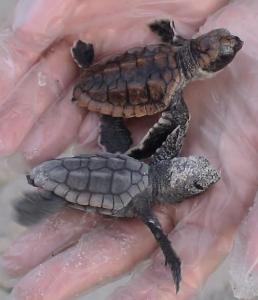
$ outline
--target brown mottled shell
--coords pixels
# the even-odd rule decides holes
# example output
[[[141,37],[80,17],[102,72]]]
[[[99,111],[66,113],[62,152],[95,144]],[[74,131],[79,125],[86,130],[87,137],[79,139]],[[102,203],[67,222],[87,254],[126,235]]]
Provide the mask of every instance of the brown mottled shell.
[[[74,89],[74,100],[77,101],[79,106],[84,107],[92,111],[111,116],[128,118],[133,117],[140,117],[146,115],[151,115],[164,110],[170,103],[172,95],[177,88],[180,81],[180,75],[177,69],[175,48],[168,44],[158,44],[144,47],[130,49],[123,54],[91,66],[82,72],[80,80]]]

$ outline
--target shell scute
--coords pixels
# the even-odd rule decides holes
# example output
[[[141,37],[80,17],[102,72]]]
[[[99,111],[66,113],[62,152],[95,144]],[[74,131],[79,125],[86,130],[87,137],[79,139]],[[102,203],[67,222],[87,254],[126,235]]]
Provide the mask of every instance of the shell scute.
[[[49,173],[49,178],[54,181],[58,183],[64,183],[66,180],[68,173],[68,171],[62,166],[60,165],[52,169]]]
[[[129,49],[126,53],[130,55],[134,54],[132,55],[138,55],[136,56],[143,54],[141,53],[145,50],[144,49],[143,47],[136,47]]]
[[[133,171],[137,171],[140,170],[141,166],[142,168],[142,163],[140,161],[132,159],[127,159],[126,162],[126,168]]]
[[[90,176],[90,181],[89,186],[88,188],[91,193],[109,193],[110,191],[110,185],[112,181],[112,175],[113,175],[111,170],[107,168],[104,169],[91,171]]]
[[[90,203],[90,199],[92,194],[88,192],[82,192],[84,193],[80,193],[77,199],[77,203],[83,206],[91,204]]]
[[[132,184],[136,184],[142,180],[142,175],[138,172],[132,172]]]
[[[69,190],[69,187],[65,184],[59,184],[55,187],[54,192],[55,194],[61,197],[65,198],[65,197]]]
[[[165,69],[166,67],[167,69],[168,63],[168,56],[163,54],[164,53],[158,53],[160,54],[156,54],[154,57],[155,64],[157,65],[157,66],[161,71]]]
[[[53,191],[54,194],[60,196],[73,205],[77,205],[82,208],[93,207],[109,210],[113,213],[123,210],[140,191],[147,187],[148,183],[148,165],[126,155],[120,154],[100,153],[102,154],[86,155],[70,158],[62,158],[52,162],[44,163],[34,168],[31,173],[31,180],[37,183],[39,187],[43,188],[48,191]],[[56,180],[61,182],[57,184]]]
[[[92,89],[97,90],[101,88],[101,87],[104,83],[103,77],[102,73],[96,73],[94,76],[94,84]]]
[[[137,184],[135,184],[131,186],[128,191],[131,196],[133,197],[140,193],[141,192]]]
[[[122,170],[118,172],[116,170],[113,175],[112,189],[111,190],[113,194],[120,194],[127,190],[130,187],[131,183],[131,176],[130,171],[126,170]]]
[[[113,157],[107,161],[107,166],[113,170],[118,170],[123,168],[125,164],[125,160],[117,157]]]
[[[104,195],[102,194],[96,194],[92,195],[92,196],[90,200],[90,205],[96,207],[102,208],[103,207],[103,203]]]
[[[105,167],[107,162],[105,158],[97,157],[92,157],[89,162],[88,167],[91,170],[95,170],[100,169]]]
[[[71,170],[75,170],[79,168],[80,166],[80,159],[79,159],[75,157],[73,158],[67,158],[63,160],[61,158],[60,162],[62,162],[64,167],[69,171]]]
[[[126,82],[134,81],[137,73],[136,63],[136,59],[132,60],[134,61],[126,62],[122,62],[120,67],[121,69],[121,73],[123,80],[128,81]]]
[[[126,207],[127,205],[130,201],[132,199],[130,194],[127,192],[124,193],[120,195],[120,199],[122,203],[123,207]],[[118,210],[120,207],[117,207]]]
[[[113,210],[114,206],[114,196],[110,194],[106,194],[105,193],[103,202],[102,207],[106,209]]]
[[[91,66],[88,71],[83,72],[80,84],[74,90],[74,98],[78,100],[79,106],[88,107],[89,110],[117,117],[140,117],[146,115],[154,114],[165,109],[168,104],[165,98],[167,91],[168,85],[173,79],[173,73],[168,67],[168,55],[175,55],[170,53],[172,49],[170,45],[166,45],[158,44],[135,48],[129,50],[123,54],[115,56],[114,58]],[[166,75],[162,76],[164,71]],[[177,83],[175,80],[173,84]]]
[[[74,191],[70,191],[66,194],[65,198],[68,202],[77,203],[77,199],[79,195],[79,193]]]
[[[123,107],[126,103],[127,98],[126,95],[126,83],[124,80],[120,79],[116,81],[116,86],[113,88],[108,87],[110,88],[108,89],[109,103],[110,103],[115,106]]]
[[[88,168],[79,168],[81,169],[74,170],[70,172],[69,173],[67,181],[67,185],[70,189],[78,191],[82,191],[86,189],[88,183],[89,177],[90,176]]]

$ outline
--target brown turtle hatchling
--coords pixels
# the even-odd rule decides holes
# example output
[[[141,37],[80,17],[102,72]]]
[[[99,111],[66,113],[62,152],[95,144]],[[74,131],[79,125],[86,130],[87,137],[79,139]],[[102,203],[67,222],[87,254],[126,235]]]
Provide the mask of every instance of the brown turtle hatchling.
[[[27,177],[30,184],[41,189],[26,193],[24,198],[16,203],[16,209],[18,221],[23,224],[33,224],[48,214],[55,212],[66,206],[87,211],[92,211],[109,216],[120,217],[138,217],[148,226],[164,253],[166,265],[170,267],[176,287],[177,292],[181,278],[181,261],[173,249],[157,218],[151,208],[156,203],[173,203],[180,202],[184,199],[203,192],[219,179],[219,175],[206,158],[198,156],[178,157],[186,130],[188,122],[177,127],[167,138],[151,159],[150,165],[123,154],[113,154],[109,153],[84,155],[57,159],[44,162],[33,169]]]
[[[108,152],[126,152],[132,144],[130,133],[124,123],[124,118],[139,117],[156,114],[163,111],[158,122],[153,126],[136,147],[126,153],[135,158],[146,158],[153,154],[165,140],[168,134],[178,126],[183,119],[177,120],[177,111],[188,113],[182,95],[182,90],[189,81],[209,77],[230,63],[241,48],[243,43],[238,37],[232,35],[225,29],[216,29],[193,39],[185,39],[179,36],[175,36],[169,21],[161,20],[150,24],[150,29],[159,35],[162,43],[130,49],[121,55],[93,64],[94,50],[92,45],[79,41],[72,47],[72,54],[75,61],[82,69],[79,81],[74,88],[73,99],[79,106],[101,114],[100,144],[105,147]],[[179,99],[178,106],[174,112],[171,107],[177,97]]]

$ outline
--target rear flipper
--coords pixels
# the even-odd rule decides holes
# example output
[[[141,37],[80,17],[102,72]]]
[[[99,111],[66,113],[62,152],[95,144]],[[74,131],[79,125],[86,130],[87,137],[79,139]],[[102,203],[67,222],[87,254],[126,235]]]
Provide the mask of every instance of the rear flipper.
[[[129,130],[125,126],[123,118],[115,117],[104,115],[101,118],[100,142],[101,146],[103,146],[107,152],[114,153],[123,153],[127,151],[132,143],[131,134]]]
[[[160,37],[161,41],[165,43],[169,43],[175,46],[182,46],[187,40],[180,36],[174,33],[176,32],[175,27],[174,21],[171,22],[170,20],[158,20],[151,23],[150,22],[149,27],[151,31],[155,33]]]
[[[15,220],[20,224],[25,226],[29,226],[37,223],[48,216],[57,212],[66,206],[65,200],[53,194],[52,192],[37,190],[38,191],[25,192],[23,197],[17,201],[14,205],[15,211]]]
[[[161,225],[159,221],[152,211],[149,204],[150,199],[151,195],[145,192],[137,196],[134,202],[134,207],[138,215],[144,223],[151,231],[158,243],[165,257],[165,265],[168,265],[170,267],[176,288],[176,292],[178,292],[181,279],[181,262],[179,258],[173,248],[170,241],[166,235],[163,231]]]
[[[89,67],[92,63],[94,58],[94,49],[92,44],[83,42],[79,40],[72,46],[71,53],[74,60],[77,65],[81,68],[85,68]]]

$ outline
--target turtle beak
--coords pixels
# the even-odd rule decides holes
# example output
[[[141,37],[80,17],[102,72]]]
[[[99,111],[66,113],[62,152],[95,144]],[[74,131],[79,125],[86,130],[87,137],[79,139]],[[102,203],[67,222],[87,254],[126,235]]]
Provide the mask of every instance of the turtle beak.
[[[35,187],[36,187],[36,186],[33,179],[32,179],[30,175],[26,175],[27,181],[29,184]]]
[[[235,40],[234,51],[237,52],[241,49],[244,43],[239,37],[235,36],[234,38]]]

